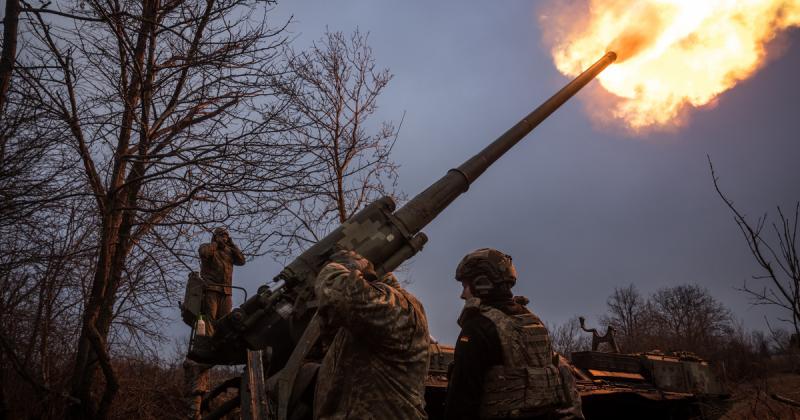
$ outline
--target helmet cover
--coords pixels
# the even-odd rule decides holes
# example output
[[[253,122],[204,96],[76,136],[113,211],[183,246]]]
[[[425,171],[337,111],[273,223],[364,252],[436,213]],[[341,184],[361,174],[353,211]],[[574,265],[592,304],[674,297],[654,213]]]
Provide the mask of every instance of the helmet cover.
[[[455,276],[456,280],[469,282],[476,293],[480,295],[489,293],[492,289],[501,288],[508,290],[515,285],[517,276],[516,270],[510,256],[497,250],[489,248],[482,248],[467,254],[461,261],[456,270]]]

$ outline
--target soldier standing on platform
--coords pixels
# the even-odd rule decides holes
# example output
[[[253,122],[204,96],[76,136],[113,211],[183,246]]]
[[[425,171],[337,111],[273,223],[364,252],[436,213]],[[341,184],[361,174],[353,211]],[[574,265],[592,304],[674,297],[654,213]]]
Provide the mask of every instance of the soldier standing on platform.
[[[206,283],[206,287],[204,303],[204,312],[211,320],[215,320],[229,313],[232,308],[231,290],[233,265],[241,266],[245,264],[245,259],[243,253],[233,242],[225,228],[219,227],[214,230],[211,242],[200,246],[199,251],[201,269],[200,272],[203,279]]]
[[[233,265],[242,266],[245,262],[244,256],[240,249],[233,243],[228,232],[225,228],[219,227],[213,230],[211,243],[202,244],[199,249],[200,265],[200,274],[205,286],[202,313],[206,318],[208,332],[213,332],[210,322],[230,313],[232,309],[232,299],[231,292]],[[210,365],[197,363],[187,359],[183,363],[184,373],[185,391],[188,408],[188,418],[198,420],[201,416],[201,406],[203,397],[209,390],[209,373]]]

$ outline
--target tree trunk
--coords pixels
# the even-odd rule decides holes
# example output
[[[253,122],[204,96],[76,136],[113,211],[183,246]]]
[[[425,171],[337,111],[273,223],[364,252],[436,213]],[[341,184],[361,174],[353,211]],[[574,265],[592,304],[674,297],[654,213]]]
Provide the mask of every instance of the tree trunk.
[[[0,58],[0,116],[4,115],[4,108],[8,90],[10,86],[15,60],[17,39],[17,32],[20,9],[20,0],[6,0],[5,17],[3,21],[4,31],[3,36],[2,55]]]
[[[108,194],[103,208],[108,209],[103,219],[103,235],[91,294],[85,312],[73,376],[73,395],[81,400],[80,407],[70,411],[71,418],[107,418],[110,407],[119,388],[118,380],[110,361],[107,339],[110,330],[116,296],[131,246],[130,235],[135,217],[135,208],[140,186],[139,178],[144,172],[144,159],[137,162],[126,176],[127,160],[124,156],[128,151],[135,118],[136,107],[139,103],[147,110],[148,102],[141,102],[144,91],[142,70],[134,73],[127,90],[120,128],[120,134],[115,154],[115,161]],[[143,2],[143,18],[138,33],[133,58],[135,68],[144,69],[148,40],[155,43],[153,29],[158,0]],[[105,389],[98,405],[90,392],[99,366],[105,379]],[[138,144],[140,158],[144,156],[149,146],[143,135]],[[148,76],[152,78],[152,73],[148,70]]]
[[[103,328],[99,322],[102,313],[111,310],[105,308],[113,305],[113,298],[109,294],[111,283],[112,262],[117,238],[117,218],[107,214],[103,221],[102,238],[91,291],[89,298],[86,304],[72,378],[72,395],[79,400],[80,404],[72,407],[69,411],[69,417],[73,419],[92,418],[105,418],[91,393],[98,366],[102,368],[106,379],[106,391],[103,399],[112,398],[118,387],[108,356],[106,344],[108,328]]]

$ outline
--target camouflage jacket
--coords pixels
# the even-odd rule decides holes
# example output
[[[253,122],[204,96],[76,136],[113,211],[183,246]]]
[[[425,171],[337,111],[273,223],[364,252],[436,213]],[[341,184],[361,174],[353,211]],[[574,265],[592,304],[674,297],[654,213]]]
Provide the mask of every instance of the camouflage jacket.
[[[319,274],[316,289],[323,334],[334,336],[320,368],[315,396],[314,419],[424,419],[424,384],[429,362],[429,335],[426,316],[421,304],[413,295],[401,288],[394,275],[390,274],[375,282],[367,282],[359,271],[351,271],[339,263],[329,263]]]
[[[207,286],[209,290],[220,292],[230,295],[232,290],[228,287],[218,286],[220,284],[231,285],[232,281],[233,265],[241,266],[245,264],[245,258],[241,251],[235,246],[222,246],[218,243],[213,241],[210,243],[200,245],[199,252],[201,271],[201,275],[204,281],[217,283],[218,285]]]

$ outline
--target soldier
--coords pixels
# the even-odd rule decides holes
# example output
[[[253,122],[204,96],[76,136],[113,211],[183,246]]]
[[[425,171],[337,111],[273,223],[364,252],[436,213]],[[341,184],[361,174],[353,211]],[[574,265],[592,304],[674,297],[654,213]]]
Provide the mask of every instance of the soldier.
[[[315,396],[314,419],[424,419],[424,382],[428,367],[429,336],[426,316],[419,301],[400,286],[395,276],[390,273],[378,278],[371,263],[356,253],[349,251],[341,251],[336,253],[318,275],[316,293],[319,303],[318,315],[321,321],[321,334],[333,338],[320,367]]]
[[[455,347],[454,361],[450,374],[445,415],[446,419],[583,419],[574,380],[565,360],[552,350],[549,334],[541,320],[524,306],[528,302],[526,298],[513,296],[511,289],[516,281],[517,273],[510,256],[494,249],[482,248],[466,255],[458,265],[455,277],[463,286],[462,298],[466,303],[458,322],[462,329]]]
[[[233,265],[241,266],[245,264],[245,258],[241,251],[233,242],[225,228],[221,227],[214,229],[211,242],[200,246],[199,251],[202,278],[207,284],[204,296],[204,312],[212,321],[229,313],[232,308],[231,290]]]
[[[207,316],[208,321],[217,319],[229,313],[232,308],[231,289],[233,265],[242,266],[246,261],[240,249],[234,244],[225,228],[219,227],[213,230],[211,242],[200,246],[199,250],[200,262],[200,275],[206,284],[203,299],[203,314]],[[184,393],[190,419],[200,419],[203,396],[209,391],[209,371],[211,365],[197,363],[186,358],[183,364],[184,374]],[[212,332],[212,326],[209,322],[207,329]]]

